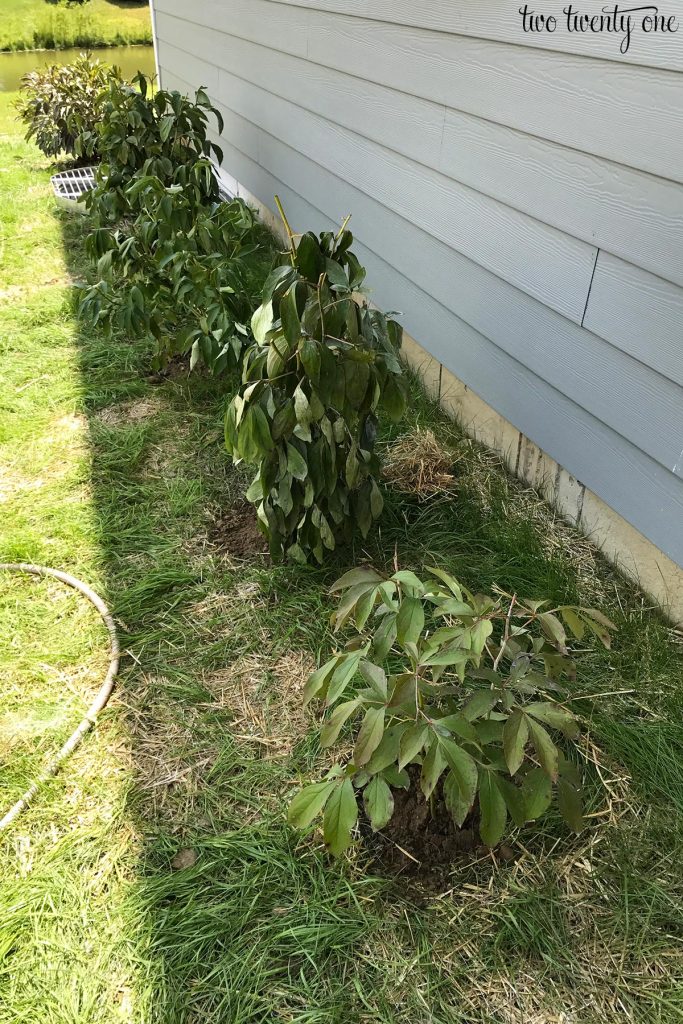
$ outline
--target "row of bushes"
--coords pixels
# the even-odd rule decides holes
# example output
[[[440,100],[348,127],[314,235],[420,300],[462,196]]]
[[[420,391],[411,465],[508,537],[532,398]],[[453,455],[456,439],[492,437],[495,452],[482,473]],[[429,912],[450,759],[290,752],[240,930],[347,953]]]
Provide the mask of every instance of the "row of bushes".
[[[404,388],[398,354],[402,334],[398,322],[369,307],[361,294],[365,273],[352,251],[353,235],[344,225],[339,232],[307,233],[296,239],[287,226],[291,246],[282,254],[242,200],[221,202],[212,157],[223,158],[219,148],[207,138],[210,116],[222,130],[221,116],[200,88],[193,101],[177,92],[151,91],[151,82],[139,74],[133,88],[113,80],[102,93],[101,118],[75,139],[76,156],[100,156],[95,187],[84,199],[95,225],[87,246],[97,266],[96,280],[84,291],[80,313],[92,322],[124,330],[132,337],[154,337],[158,366],[174,357],[188,357],[192,368],[201,362],[210,373],[237,370],[243,381],[228,410],[225,426],[226,444],[235,461],[255,465],[258,471],[246,495],[254,504],[273,557],[323,561],[324,553],[350,537],[355,524],[365,537],[382,508],[375,443],[379,407],[399,419],[404,408]]]
[[[95,188],[84,198],[93,223],[87,246],[93,260],[94,280],[83,291],[80,308],[85,319],[136,339],[153,339],[157,366],[179,357],[214,374],[237,370],[241,383],[226,411],[225,442],[235,461],[253,464],[258,469],[248,492],[274,557],[319,561],[357,528],[365,536],[382,509],[376,441],[379,411],[400,420],[405,405],[398,322],[368,305],[363,296],[365,272],[352,252],[353,238],[345,222],[337,233],[294,235],[280,207],[290,245],[281,253],[242,200],[221,201],[211,156],[223,156],[208,138],[209,118],[222,119],[201,88],[192,101],[176,92],[156,91],[142,74],[132,87],[100,69],[96,109],[88,120],[80,104],[59,112],[63,148],[77,158],[99,159]],[[332,589],[341,593],[336,629],[354,624],[357,634],[309,679],[304,700],[323,699],[329,714],[320,734],[323,745],[331,746],[353,721],[360,721],[351,758],[333,767],[326,779],[303,789],[290,806],[290,822],[305,828],[322,812],[325,845],[337,855],[349,846],[361,799],[371,828],[384,829],[393,812],[395,791],[416,784],[434,807],[437,788],[457,827],[475,822],[485,844],[499,843],[509,818],[518,825],[541,816],[555,792],[560,811],[573,830],[583,827],[579,769],[550,735],[555,731],[570,741],[579,733],[575,717],[557,700],[575,673],[566,630],[579,640],[592,633],[608,646],[611,623],[596,610],[524,601],[511,594],[476,595],[441,569],[430,569],[428,580],[402,569],[387,577],[365,567],[350,570]],[[55,153],[55,133],[46,132],[46,152]],[[81,73],[96,74],[81,62]]]

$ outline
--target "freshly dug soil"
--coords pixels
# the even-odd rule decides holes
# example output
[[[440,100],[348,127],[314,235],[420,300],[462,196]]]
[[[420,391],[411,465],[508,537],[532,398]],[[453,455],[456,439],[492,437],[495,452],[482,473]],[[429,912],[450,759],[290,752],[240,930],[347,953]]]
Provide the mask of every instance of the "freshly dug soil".
[[[419,788],[419,769],[412,767],[408,769],[411,778],[410,790],[394,790],[394,813],[389,823],[379,832],[373,833],[367,820],[361,822],[361,830],[368,848],[378,864],[390,874],[399,873],[428,878],[435,875],[444,876],[444,870],[455,861],[479,856],[484,852],[478,832],[479,820],[477,804],[461,828],[457,828],[445,805],[440,782],[435,792],[432,809]]]
[[[169,380],[174,380],[188,377],[190,372],[187,356],[178,355],[173,357],[162,369],[155,371],[151,371],[144,379],[150,384],[162,384]],[[195,372],[200,372],[198,367]]]
[[[220,553],[227,554],[240,558],[248,558],[268,551],[268,543],[259,528],[254,507],[246,501],[241,500],[214,521],[209,530],[209,540]]]

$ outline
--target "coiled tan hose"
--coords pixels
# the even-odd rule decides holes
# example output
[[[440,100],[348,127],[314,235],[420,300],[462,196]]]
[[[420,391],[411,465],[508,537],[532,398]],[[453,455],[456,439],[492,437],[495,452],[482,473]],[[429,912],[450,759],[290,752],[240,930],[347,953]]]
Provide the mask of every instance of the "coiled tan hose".
[[[99,613],[110,635],[111,648],[110,663],[106,676],[99,691],[79,725],[35,781],[5,815],[0,820],[0,832],[7,828],[32,801],[44,783],[56,775],[63,761],[78,747],[86,733],[93,727],[100,712],[106,705],[112,692],[120,660],[120,648],[115,623],[107,607],[100,597],[86,584],[67,573],[50,568],[26,563],[0,563],[0,571],[14,572],[54,578],[80,592],[92,603]]]

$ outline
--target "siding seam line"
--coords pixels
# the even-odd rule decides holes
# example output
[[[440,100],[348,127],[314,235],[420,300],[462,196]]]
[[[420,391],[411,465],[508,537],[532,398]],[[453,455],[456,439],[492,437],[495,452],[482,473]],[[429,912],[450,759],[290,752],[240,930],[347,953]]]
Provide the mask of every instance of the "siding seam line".
[[[514,474],[517,478],[519,475],[519,468],[521,452],[522,445],[524,436],[520,430],[518,440],[516,455],[514,470]]]
[[[582,317],[580,322],[580,326],[583,327],[586,314],[589,302],[592,287],[597,265],[598,258],[601,250],[597,248],[592,272],[588,288],[588,291]]]
[[[585,498],[586,489],[585,485],[581,484],[581,491],[577,503],[577,511],[576,524],[578,528],[581,525],[582,519],[584,502]]]

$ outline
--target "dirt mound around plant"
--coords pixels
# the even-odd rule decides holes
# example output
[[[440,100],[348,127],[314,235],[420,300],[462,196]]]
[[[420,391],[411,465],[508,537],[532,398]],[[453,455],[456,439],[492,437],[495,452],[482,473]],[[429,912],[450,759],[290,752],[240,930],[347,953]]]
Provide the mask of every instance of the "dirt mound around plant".
[[[258,525],[254,506],[244,500],[238,502],[215,520],[209,530],[209,540],[219,553],[241,558],[249,558],[256,554],[267,553],[268,544]]]
[[[173,357],[166,365],[155,371],[151,371],[145,378],[146,382],[152,385],[162,384],[168,381],[179,380],[186,380],[189,376],[189,362],[186,355],[179,355]],[[196,366],[194,373],[201,376],[201,368]]]
[[[419,787],[419,770],[410,768],[411,786],[409,790],[394,790],[394,812],[390,821],[380,832],[372,833],[368,821],[362,822],[361,827],[369,850],[378,864],[389,873],[399,873],[428,878],[435,875],[442,877],[452,863],[464,859],[471,859],[486,854],[486,848],[482,846],[478,831],[479,819],[476,807],[460,829],[456,826],[445,804],[440,783],[430,802],[425,799]]]

